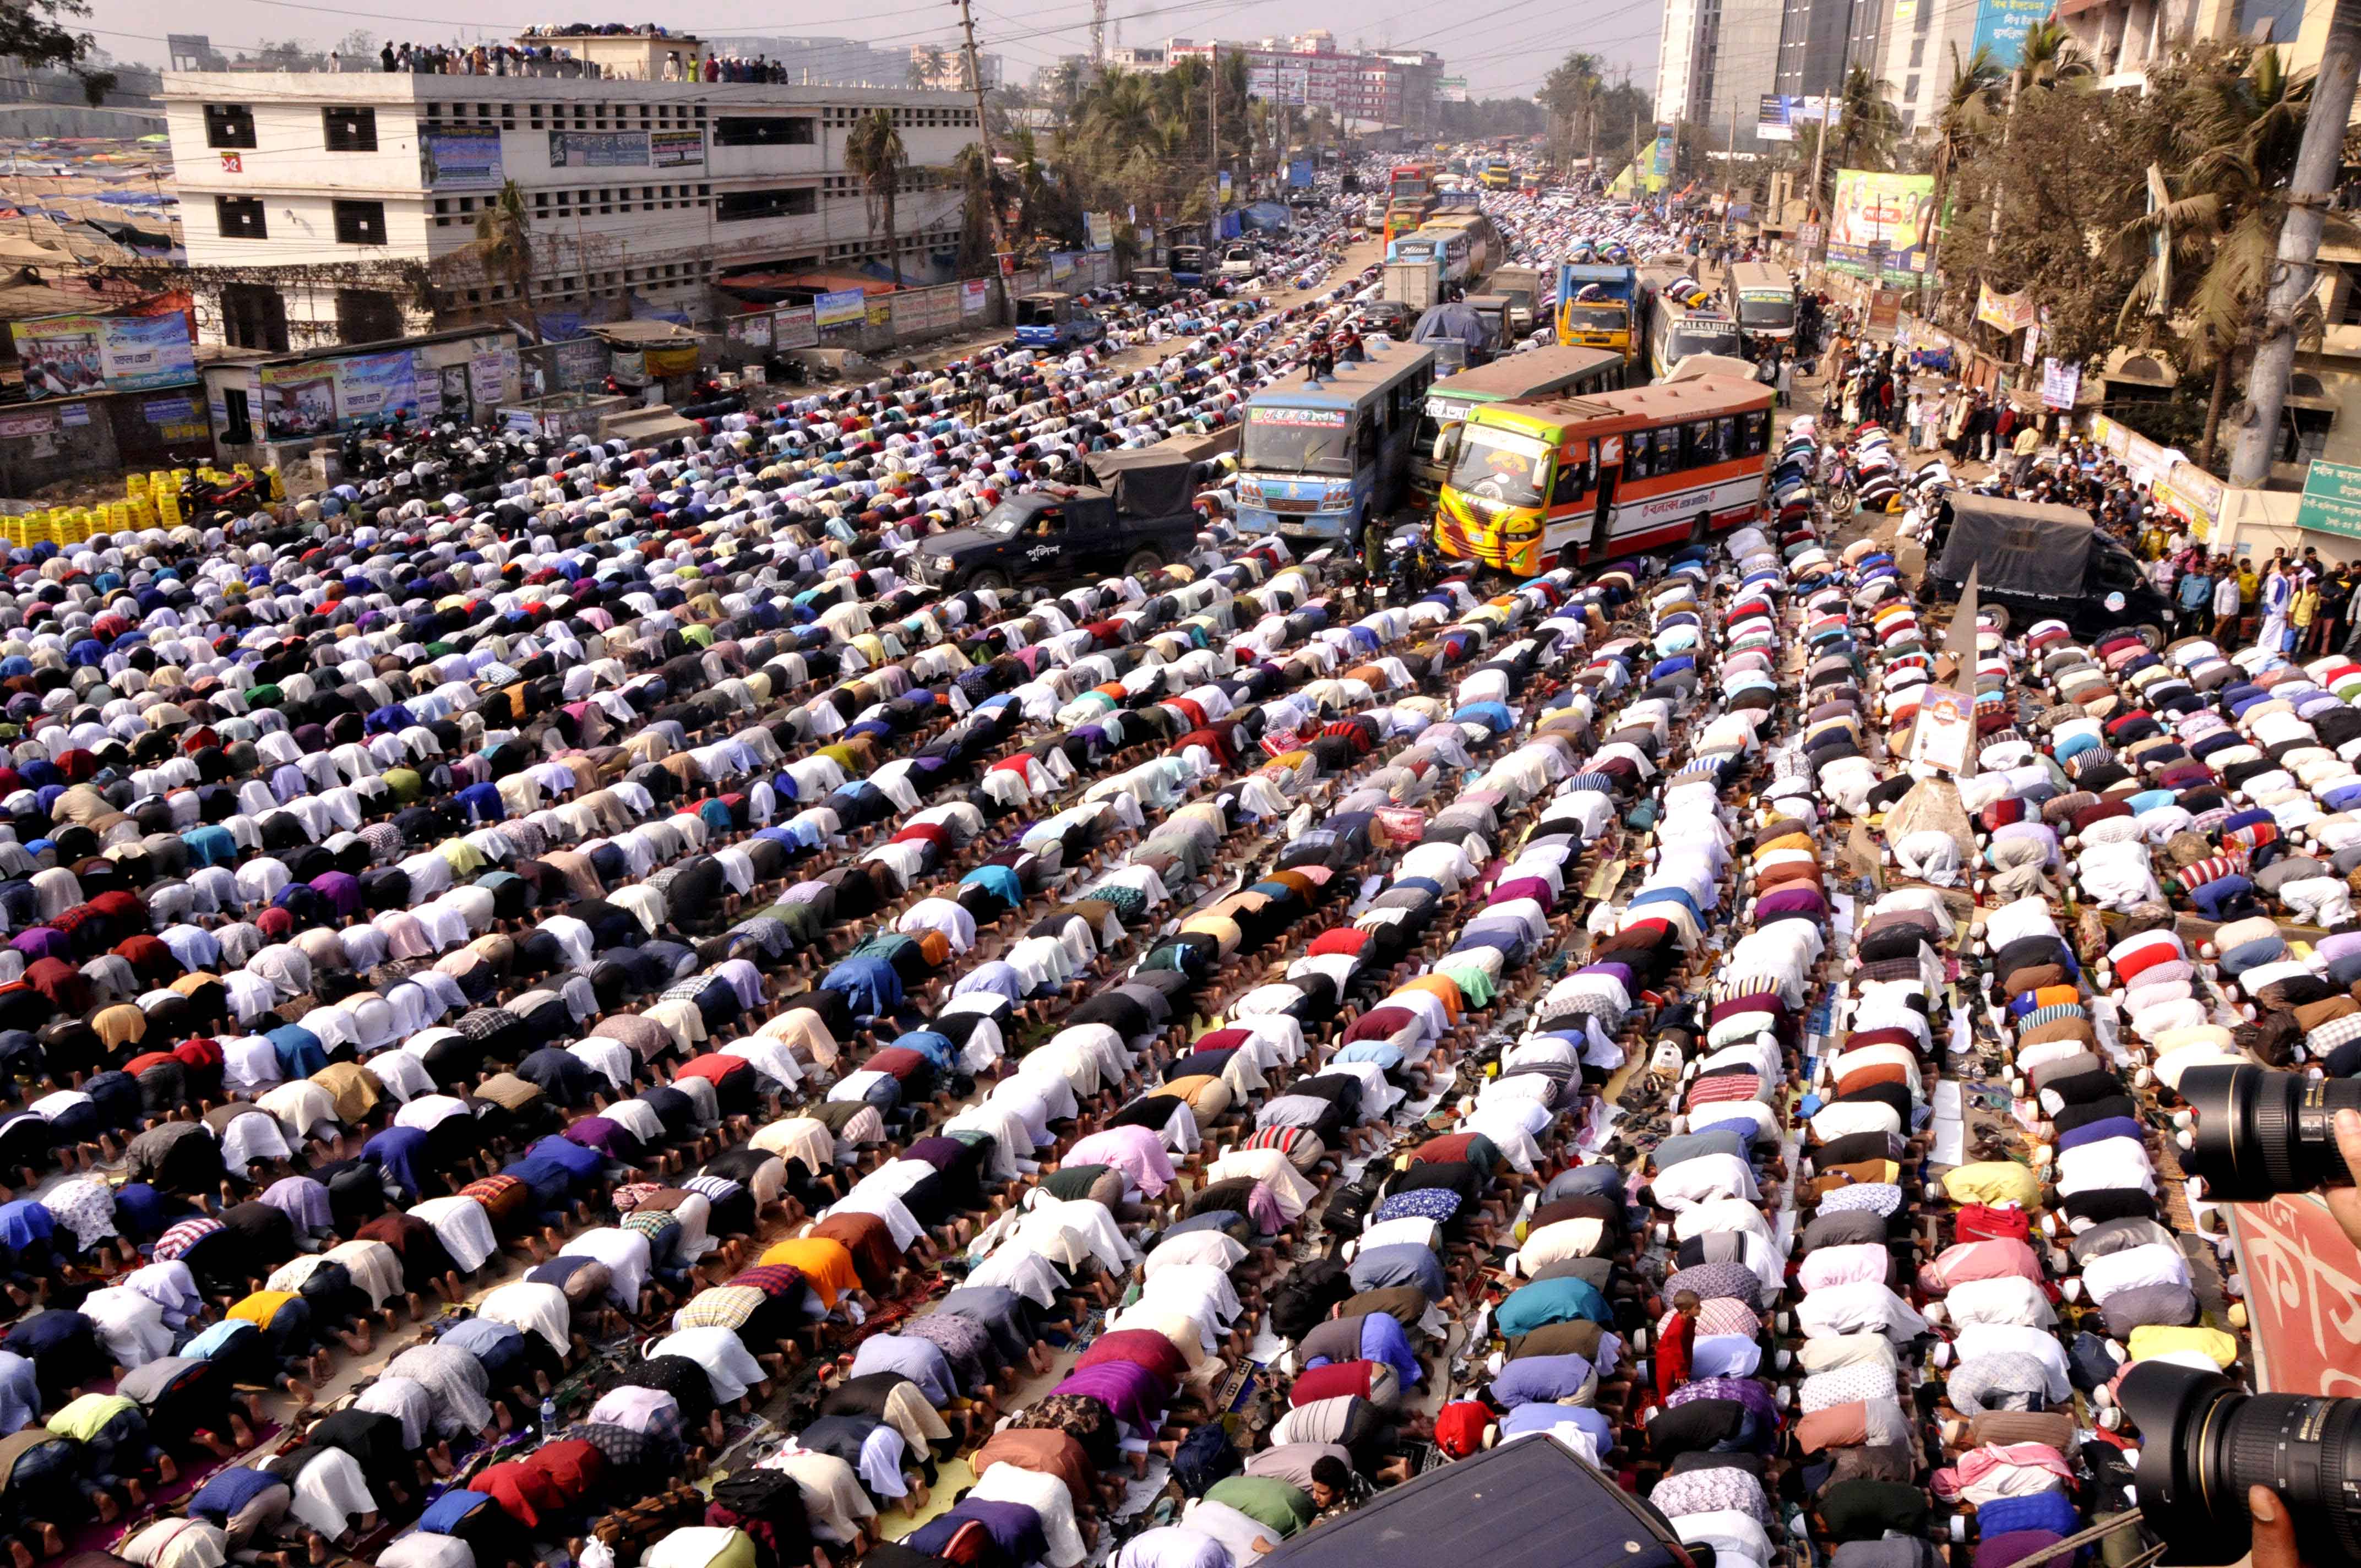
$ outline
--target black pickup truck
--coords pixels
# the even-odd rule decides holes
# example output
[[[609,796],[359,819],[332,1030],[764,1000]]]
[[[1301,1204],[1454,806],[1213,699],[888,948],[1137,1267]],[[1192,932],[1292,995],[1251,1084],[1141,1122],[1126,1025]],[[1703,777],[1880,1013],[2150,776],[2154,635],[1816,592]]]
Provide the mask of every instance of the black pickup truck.
[[[921,542],[918,557],[922,580],[956,589],[1043,584],[1063,586],[1111,576],[1144,576],[1186,556],[1195,548],[1201,519],[1191,505],[1202,466],[1183,455],[1157,447],[1091,455],[1092,487],[1049,485],[1006,499],[972,527],[951,530]]]

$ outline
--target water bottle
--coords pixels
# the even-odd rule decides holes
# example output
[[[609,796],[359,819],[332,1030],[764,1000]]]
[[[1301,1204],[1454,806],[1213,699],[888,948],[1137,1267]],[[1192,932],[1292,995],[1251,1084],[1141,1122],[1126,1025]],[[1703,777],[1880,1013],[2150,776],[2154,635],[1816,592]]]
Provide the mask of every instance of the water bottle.
[[[556,1404],[553,1395],[544,1397],[540,1408],[540,1427],[544,1435],[554,1432],[557,1425],[558,1414]]]

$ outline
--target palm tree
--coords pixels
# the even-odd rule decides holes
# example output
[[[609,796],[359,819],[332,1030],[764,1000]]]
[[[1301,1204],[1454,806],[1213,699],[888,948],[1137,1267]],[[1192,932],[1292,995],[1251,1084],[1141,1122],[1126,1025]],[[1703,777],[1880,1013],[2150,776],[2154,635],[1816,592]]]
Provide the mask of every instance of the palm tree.
[[[1839,97],[1839,120],[1837,137],[1840,166],[1860,169],[1886,166],[1892,161],[1892,153],[1902,134],[1901,117],[1891,101],[1891,86],[1861,67],[1853,67],[1848,74]]]
[[[1972,151],[2000,122],[1999,91],[2005,75],[1988,46],[1978,46],[1963,62],[1954,42],[1951,46],[1952,77],[1937,125],[1938,136],[1931,164],[1935,224],[1927,269],[1921,280],[1936,274],[1954,178]]]
[[[2090,85],[2096,78],[2095,67],[2080,45],[2056,19],[2046,19],[2031,26],[2023,38],[2019,62],[2015,71],[2016,85],[2025,89],[2077,88]]]
[[[470,247],[487,273],[501,278],[514,290],[537,343],[542,335],[530,288],[534,264],[534,245],[525,195],[513,179],[506,181],[498,193],[476,216],[476,239]]]
[[[992,247],[992,204],[999,199],[998,181],[980,142],[970,142],[952,159],[951,172],[963,192],[961,227],[957,269],[962,278],[997,272]]]
[[[877,107],[856,122],[847,137],[844,153],[846,168],[861,179],[866,199],[868,222],[873,238],[880,225],[881,213],[886,258],[895,287],[900,288],[901,280],[895,225],[895,203],[901,170],[907,162],[906,151],[890,110]]]
[[[2176,170],[2164,173],[2169,203],[2125,226],[2114,239],[2118,259],[2145,263],[2161,237],[2172,260],[2170,297],[2159,298],[2158,269],[2145,266],[2118,318],[2127,336],[2145,318],[2163,314],[2191,368],[2211,367],[2213,381],[2197,462],[2211,464],[2237,357],[2256,341],[2288,202],[2287,192],[2314,82],[2309,75],[2288,72],[2273,45],[2246,56],[2227,54],[2214,69],[2198,69],[2174,93],[2171,105]],[[2326,233],[2342,243],[2352,243],[2356,230],[2331,214]]]

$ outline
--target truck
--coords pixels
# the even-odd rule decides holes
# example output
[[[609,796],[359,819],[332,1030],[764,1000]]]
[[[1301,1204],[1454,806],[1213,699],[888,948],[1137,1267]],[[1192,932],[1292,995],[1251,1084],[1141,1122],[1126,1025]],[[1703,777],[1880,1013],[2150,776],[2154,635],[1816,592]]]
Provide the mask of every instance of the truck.
[[[1512,334],[1520,339],[1530,334],[1538,323],[1537,315],[1547,287],[1540,269],[1521,264],[1503,265],[1494,270],[1485,285],[1488,291],[1508,296],[1510,302],[1509,323]]]
[[[1979,609],[2000,610],[2004,630],[2011,612],[2027,621],[2052,617],[2065,620],[2076,638],[2087,640],[2126,627],[2152,648],[2162,648],[2171,605],[2150,583],[2137,560],[2111,537],[2094,528],[2088,513],[2074,508],[1952,490],[1938,507],[1928,544],[1927,583],[1938,598],[1957,598],[1972,571],[1979,582]]]
[[[1559,266],[1554,302],[1556,335],[1559,345],[1611,347],[1623,352],[1628,362],[1636,361],[1645,351],[1642,298],[1637,269],[1630,265],[1568,263]]]
[[[1381,298],[1387,302],[1405,304],[1422,312],[1434,305],[1440,299],[1441,273],[1438,262],[1430,258],[1386,263]]]
[[[1202,460],[1187,445],[1167,442],[1152,447],[1091,454],[1087,460],[1093,485],[1049,485],[1006,498],[974,524],[925,539],[919,548],[920,576],[928,584],[957,590],[1041,584],[1064,585],[1111,576],[1142,576],[1189,556],[1197,547],[1200,518],[1193,502],[1204,472]]]

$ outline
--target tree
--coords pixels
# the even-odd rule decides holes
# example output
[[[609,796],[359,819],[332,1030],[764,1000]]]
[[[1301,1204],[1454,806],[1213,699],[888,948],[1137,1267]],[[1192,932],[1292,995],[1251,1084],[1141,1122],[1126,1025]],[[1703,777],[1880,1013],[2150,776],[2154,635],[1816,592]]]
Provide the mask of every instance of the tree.
[[[89,33],[73,31],[68,23],[90,16],[90,7],[82,0],[15,0],[0,6],[0,56],[11,57],[27,68],[65,70],[81,82],[88,103],[97,105],[116,82],[114,72],[99,68],[91,59],[94,40]]]
[[[364,28],[355,28],[343,37],[335,47],[335,51],[350,68],[356,60],[366,66],[373,63],[379,49],[378,39],[373,33]]]
[[[943,49],[938,46],[928,45],[915,53],[908,71],[910,85],[916,88],[933,88],[940,85],[949,71],[948,59]],[[961,86],[967,86],[963,52],[961,69]]]
[[[1902,135],[1901,118],[1891,100],[1892,87],[1862,67],[1853,67],[1848,73],[1838,99],[1839,118],[1835,137],[1838,166],[1857,169],[1883,169],[1892,167],[1894,150]]]
[[[1937,122],[1937,138],[1930,161],[1935,226],[1927,275],[1936,276],[1954,178],[1961,167],[1988,138],[1999,121],[1999,87],[2005,75],[1987,46],[1980,46],[1963,61],[1954,43],[1951,47],[1952,77]]]
[[[963,146],[951,162],[951,170],[963,191],[961,236],[956,266],[961,276],[970,277],[996,271],[993,252],[991,213],[993,203],[1003,199],[1000,179],[986,156],[980,140]]]
[[[2127,332],[2160,312],[2188,368],[2212,371],[2212,387],[2197,462],[2211,465],[2237,359],[2257,342],[2292,174],[2314,83],[2310,75],[2287,71],[2274,45],[2252,50],[2209,51],[2193,57],[2163,92],[2171,107],[2173,158],[2158,160],[2170,200],[2155,213],[2143,212],[2116,228],[2114,248],[2116,258],[2140,270],[2119,312],[2119,325]],[[2171,292],[2162,296],[2150,247],[2162,238],[2171,259]],[[2353,226],[2331,216],[2327,230],[2343,240],[2354,235]]]
[[[901,170],[907,161],[906,150],[889,110],[878,107],[861,118],[847,136],[844,155],[847,169],[861,180],[866,199],[868,222],[873,238],[880,225],[881,214],[886,257],[895,287],[902,286],[895,221],[895,204]]]
[[[501,278],[513,288],[536,341],[542,336],[531,288],[536,255],[525,195],[513,179],[506,181],[494,199],[477,214],[475,240],[471,247],[487,273]]]
[[[2019,89],[2081,88],[2095,82],[2095,68],[2076,40],[2054,19],[2045,19],[2031,26],[2024,37],[2015,74]]]

